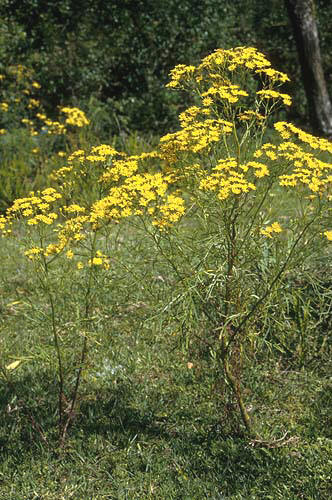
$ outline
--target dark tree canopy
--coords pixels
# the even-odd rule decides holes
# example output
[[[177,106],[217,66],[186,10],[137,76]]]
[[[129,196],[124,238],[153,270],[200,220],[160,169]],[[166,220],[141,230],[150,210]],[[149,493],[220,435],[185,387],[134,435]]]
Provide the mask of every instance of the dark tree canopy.
[[[186,104],[180,96],[164,88],[170,69],[180,63],[196,63],[208,53],[219,47],[228,48],[240,45],[255,46],[267,55],[276,68],[289,74],[292,83],[285,90],[294,96],[294,106],[290,111],[292,120],[303,123],[308,115],[294,38],[284,3],[277,0],[266,2],[259,0],[182,0],[114,0],[105,2],[101,0],[83,0],[79,2],[72,0],[3,0],[0,4],[0,67],[20,62],[33,68],[42,86],[42,96],[50,114],[60,104],[78,104],[92,111],[97,108],[96,102],[105,107],[110,117],[115,115],[120,126],[146,131],[153,130],[161,133],[175,124],[179,109]],[[323,67],[327,76],[327,86],[332,88],[332,54],[329,48],[332,44],[332,34],[329,24],[332,14],[332,3],[328,0],[317,0],[317,19],[320,36]]]

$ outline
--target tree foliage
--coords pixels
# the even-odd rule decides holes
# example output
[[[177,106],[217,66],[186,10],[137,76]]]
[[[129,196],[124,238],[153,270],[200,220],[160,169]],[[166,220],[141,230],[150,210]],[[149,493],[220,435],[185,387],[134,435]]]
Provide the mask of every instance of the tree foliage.
[[[115,0],[111,2],[84,0],[77,2],[70,0],[46,0],[42,2],[35,0],[3,0],[0,9],[0,35],[1,41],[0,64],[5,65],[21,62],[34,68],[42,85],[44,99],[51,110],[60,104],[87,104],[92,97],[106,103],[109,113],[116,116],[117,126],[162,132],[175,122],[175,118],[183,101],[164,88],[170,69],[177,63],[195,63],[203,56],[219,47],[227,48],[238,45],[253,45],[266,53],[278,69],[288,72],[294,82],[292,92],[295,96],[295,115],[302,118],[306,111],[303,107],[303,92],[299,86],[300,72],[291,29],[283,3],[277,0],[262,2],[255,0],[242,0],[238,2],[214,0],[170,0],[166,2],[159,0]],[[332,36],[328,27],[328,14],[332,12],[331,3],[325,0],[318,0],[317,6],[323,61],[331,87],[332,59],[327,50],[331,43]]]

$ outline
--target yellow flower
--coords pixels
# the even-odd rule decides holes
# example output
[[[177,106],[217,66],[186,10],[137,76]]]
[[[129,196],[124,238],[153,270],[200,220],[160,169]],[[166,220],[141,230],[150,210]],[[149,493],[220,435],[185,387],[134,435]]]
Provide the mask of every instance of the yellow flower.
[[[271,226],[266,226],[266,228],[265,229],[261,229],[260,232],[263,235],[267,237],[272,238],[273,233],[278,233],[282,232],[282,229],[279,223],[277,222],[275,222],[270,225]]]
[[[39,257],[37,256],[43,253],[43,252],[42,248],[38,247],[36,247],[29,249],[24,252],[25,256],[27,256],[30,260],[34,260]]]
[[[91,266],[93,265],[98,266],[103,264],[103,259],[100,257],[95,257],[89,260],[89,265]]]
[[[40,101],[32,98],[30,98],[29,101],[28,108],[31,109],[34,107],[39,107],[40,105]]]
[[[74,213],[85,212],[86,209],[77,204],[72,204],[66,207],[63,207],[63,211],[70,213]]]
[[[328,230],[330,231],[325,231],[324,234],[329,241],[332,241],[332,230]]]
[[[273,222],[275,223],[272,223],[271,227],[273,232],[279,233],[282,232],[282,229],[279,223],[277,222]]]

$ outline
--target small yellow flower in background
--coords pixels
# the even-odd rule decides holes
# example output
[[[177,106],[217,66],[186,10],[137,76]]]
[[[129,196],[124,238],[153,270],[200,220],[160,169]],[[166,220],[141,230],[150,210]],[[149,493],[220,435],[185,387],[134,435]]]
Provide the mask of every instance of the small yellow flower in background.
[[[0,109],[5,112],[7,112],[9,107],[8,103],[4,102],[1,102],[0,105]]]
[[[38,82],[34,81],[32,84],[32,87],[38,89],[42,88],[41,87],[41,86]]]
[[[103,266],[104,269],[108,270],[110,266],[109,264],[109,260],[106,255],[104,255],[99,249],[96,253],[95,257],[94,257],[91,259],[89,259],[88,264],[90,267],[93,266]]]
[[[329,241],[332,241],[332,230],[327,230],[329,231],[326,231],[323,233]]]
[[[28,118],[23,118],[22,120],[21,118],[21,123],[28,125],[32,125],[33,124],[32,120],[26,119]]]
[[[261,121],[265,119],[266,117],[263,115],[259,113],[252,110],[247,110],[242,113],[239,114],[238,117],[241,121],[247,121],[253,119],[259,120]]]
[[[275,222],[270,225],[271,226],[266,226],[266,228],[265,229],[261,229],[260,232],[263,235],[267,237],[272,238],[273,233],[278,233],[282,232],[282,229],[279,223],[277,222]]]
[[[0,216],[0,230],[4,229],[6,226],[7,221],[5,217],[1,215]]]
[[[278,233],[282,232],[282,229],[279,223],[278,222],[274,222],[271,226],[271,227],[273,231],[274,232]]]
[[[40,105],[40,101],[32,98],[30,99],[29,100],[28,108],[31,109],[34,107],[39,107]]]
[[[85,153],[85,151],[83,150],[77,150],[71,154],[68,158],[69,163],[77,158],[80,160],[78,161],[84,161]]]
[[[65,123],[69,125],[80,127],[84,126],[89,125],[90,122],[83,111],[77,108],[65,107],[64,107],[59,110],[67,115],[67,116]]]
[[[66,153],[64,151],[60,151],[56,154],[60,157],[65,157],[66,155]]]
[[[77,268],[78,270],[83,269],[84,266],[82,262],[78,262],[77,264]]]
[[[6,134],[6,130],[4,129],[0,129],[0,135],[2,135]]]
[[[40,150],[39,148],[34,148],[33,150],[32,148],[32,153],[37,154],[41,151]]]
[[[28,225],[36,225],[38,224],[38,220],[35,218],[31,218],[33,219],[29,219],[27,222]]]
[[[72,259],[74,255],[73,251],[72,250],[68,250],[66,253],[66,257],[69,259]]]
[[[104,260],[100,257],[95,257],[89,260],[89,264],[90,266],[94,265],[97,266],[102,265],[103,261]]]

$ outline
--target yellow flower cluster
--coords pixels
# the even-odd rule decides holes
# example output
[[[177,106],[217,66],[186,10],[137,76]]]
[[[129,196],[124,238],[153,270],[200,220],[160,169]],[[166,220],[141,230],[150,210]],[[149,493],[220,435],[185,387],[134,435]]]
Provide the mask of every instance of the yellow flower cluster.
[[[179,115],[181,129],[177,132],[163,136],[160,141],[161,155],[168,165],[173,165],[184,159],[184,155],[211,153],[222,142],[227,145],[227,136],[230,135],[230,145],[233,138],[238,143],[238,128],[243,127],[248,131],[253,125],[260,127],[265,126],[266,116],[279,102],[290,106],[291,100],[288,94],[278,92],[275,88],[288,80],[287,75],[272,69],[270,63],[265,56],[252,47],[239,47],[227,50],[219,49],[203,59],[197,67],[180,65],[171,71],[171,80],[168,86],[172,88],[189,88],[196,95],[198,104],[189,108]],[[262,79],[263,89],[254,92],[255,84],[253,77]],[[251,76],[253,85],[248,85],[246,89],[242,88],[243,82],[247,82]],[[254,103],[255,109],[246,109],[246,102]],[[267,170],[258,169],[256,174],[267,175]],[[265,115],[260,112],[263,102]]]
[[[255,48],[251,47],[236,47],[236,48],[224,50],[225,49],[219,49],[203,59],[196,73],[196,77],[197,81],[202,81],[204,78],[204,72],[210,72],[211,70],[220,69],[224,79],[227,80],[234,78],[234,73],[240,70],[247,72],[250,71],[266,78],[274,83],[283,83],[289,80],[285,74],[271,68],[271,64],[266,57]]]
[[[263,115],[255,111],[251,110],[247,110],[243,112],[238,114],[238,119],[241,121],[246,121],[254,119],[261,122],[267,118]]]
[[[192,78],[193,74],[195,70],[195,66],[188,66],[184,65],[180,64],[182,65],[178,65],[173,69],[170,71],[171,81],[165,86],[171,88],[176,88],[184,85],[184,83],[190,81]]]
[[[164,229],[171,226],[175,223],[184,215],[185,211],[185,205],[184,201],[182,197],[175,194],[169,194],[166,199],[165,203],[160,205],[159,209],[160,213],[159,217],[153,220],[152,224],[159,227],[160,229]]]
[[[32,192],[29,197],[17,199],[8,210],[6,220],[11,221],[18,216],[26,218],[28,225],[36,225],[40,223],[50,225],[58,218],[58,214],[52,211],[54,203],[61,198],[61,194],[57,192],[54,188],[48,188],[36,194]]]
[[[30,109],[35,108],[40,106],[40,101],[36,99],[30,98],[29,101],[28,108]]]
[[[202,93],[202,97],[205,98],[205,97],[216,98],[222,99],[227,101],[230,103],[234,103],[238,102],[240,97],[247,97],[248,93],[240,88],[239,85],[234,85],[231,84],[227,85],[215,85],[211,86],[208,90]]]
[[[159,199],[163,199],[168,187],[168,178],[160,173],[152,174],[148,173],[131,175],[125,180],[121,186],[112,186],[107,195],[93,204],[91,208],[90,217],[90,222],[95,226],[106,220],[115,220],[133,215],[139,215],[143,214],[144,210],[149,209],[149,213],[153,213],[154,209],[151,205],[156,204]]]
[[[220,142],[221,137],[232,132],[233,128],[233,124],[228,121],[220,119],[207,119],[203,121],[196,121],[192,120],[190,124],[187,118],[186,116],[186,120],[187,125],[176,133],[164,135],[160,140],[160,144],[161,156],[166,160],[173,162],[178,158],[178,152],[190,152],[197,153],[208,149],[214,144]]]
[[[274,126],[275,128],[283,139],[289,139],[293,136],[297,137],[300,141],[309,145],[312,149],[316,149],[322,151],[326,151],[332,153],[332,142],[326,139],[317,137],[310,134],[302,130],[294,125],[294,124],[283,121],[284,122],[277,122]]]
[[[244,172],[248,171],[249,165],[243,165],[239,167],[237,160],[234,158],[230,158],[225,160],[220,160],[214,168],[212,173],[208,176],[200,181],[200,189],[207,191],[217,191],[217,195],[220,200],[224,200],[233,194],[237,195],[242,193],[246,193],[251,190],[255,190],[256,186],[245,178]]]
[[[264,156],[273,161],[286,161],[286,164],[291,165],[292,169],[290,173],[284,174],[279,177],[281,186],[290,187],[297,187],[299,184],[306,185],[312,192],[321,194],[325,191],[329,194],[332,181],[332,166],[331,162],[323,161],[309,150],[313,150],[332,153],[332,145],[328,140],[316,137],[307,133],[290,123],[284,122],[279,122],[275,124],[275,128],[281,136],[283,140],[278,146],[268,143],[265,144],[254,153],[254,157],[259,158]],[[292,137],[294,141],[290,140]]]
[[[10,222],[7,218],[2,215],[0,215],[0,230],[3,236],[9,235],[11,232],[11,220]]]
[[[62,254],[66,259],[74,260],[77,269],[98,267],[108,270],[110,259],[98,249],[88,252],[89,234],[108,230],[111,223],[118,223],[121,218],[149,215],[153,225],[164,231],[182,218],[185,213],[187,198],[210,194],[223,202],[229,198],[245,196],[266,185],[263,178],[273,176],[283,186],[306,185],[312,192],[321,194],[330,189],[332,179],[331,164],[317,157],[310,149],[331,153],[332,147],[328,141],[314,137],[286,122],[279,122],[275,126],[282,139],[279,145],[266,143],[252,153],[246,145],[242,148],[243,140],[250,140],[252,130],[264,130],[269,112],[279,103],[290,105],[289,95],[277,92],[275,87],[287,81],[287,76],[271,68],[265,56],[252,48],[239,47],[231,50],[219,50],[204,59],[198,67],[181,65],[173,69],[168,87],[192,89],[196,96],[195,104],[180,114],[178,131],[163,136],[154,151],[130,156],[107,144],[98,145],[87,151],[80,149],[69,155],[65,164],[51,175],[58,186],[16,201],[4,217],[0,217],[0,229],[5,235],[15,217],[23,217],[30,229],[49,231],[49,241],[26,250],[28,259],[49,258]],[[85,114],[76,108],[62,108],[61,111],[67,115],[66,124],[80,127],[88,124]],[[259,230],[261,234],[269,239],[283,230],[277,221]],[[247,82],[247,77],[261,77],[263,89],[256,92],[255,85],[248,84],[248,89],[242,89],[243,82]],[[37,116],[50,130],[55,126],[40,112]],[[332,231],[325,231],[324,235],[331,240]],[[87,185],[91,191],[82,193]],[[263,106],[265,115],[260,113]]]
[[[265,90],[261,90],[256,92],[257,95],[262,96],[262,98],[267,99],[281,99],[285,105],[290,106],[292,103],[291,97],[287,94],[277,92],[277,91],[267,89]]]
[[[64,107],[59,110],[68,116],[64,122],[68,125],[79,127],[83,127],[89,125],[89,121],[83,111],[75,107]]]
[[[135,173],[138,167],[138,161],[139,157],[129,157],[124,153],[116,151],[113,147],[105,144],[101,144],[92,148],[88,153],[81,149],[74,152],[67,158],[68,164],[59,169],[51,174],[51,178],[56,181],[61,182],[59,188],[63,191],[69,187],[71,188],[81,179],[85,177],[94,178],[96,182],[106,184],[112,181],[117,181],[121,177],[127,177]]]
[[[42,248],[40,247],[34,247],[25,251],[24,254],[27,257],[31,260],[34,260],[44,253]]]
[[[32,70],[22,65],[16,65],[7,68],[8,78],[6,81],[8,89],[2,94],[6,97],[9,93],[11,105],[10,108],[7,100],[0,103],[0,111],[7,112],[13,110],[14,115],[18,114],[15,110],[15,105],[19,103],[20,107],[19,115],[22,111],[22,107],[25,107],[26,115],[22,121],[27,127],[31,136],[38,136],[40,131],[44,134],[53,135],[64,135],[67,131],[66,126],[82,127],[88,125],[89,121],[83,111],[74,107],[65,107],[60,109],[66,116],[64,124],[59,121],[53,121],[44,113],[40,100],[36,97],[36,93],[42,86],[34,80]],[[20,93],[19,97],[12,96],[13,92]],[[6,80],[3,74],[1,80]]]

